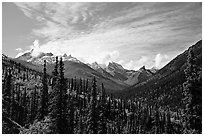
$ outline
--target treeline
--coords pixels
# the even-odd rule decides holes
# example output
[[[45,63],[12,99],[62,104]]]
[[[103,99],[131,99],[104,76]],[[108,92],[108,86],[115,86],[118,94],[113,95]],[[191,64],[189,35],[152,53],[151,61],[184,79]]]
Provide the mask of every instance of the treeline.
[[[86,133],[91,134],[133,134],[154,133],[158,134],[167,133],[202,133],[202,97],[200,98],[202,91],[200,87],[202,83],[199,71],[194,62],[194,53],[189,49],[188,62],[185,72],[187,81],[179,88],[182,88],[182,98],[180,98],[181,103],[186,106],[174,108],[167,105],[162,105],[157,104],[157,101],[146,101],[137,97],[133,99],[127,99],[117,98],[112,95],[106,95],[103,83],[100,87],[97,87],[97,81],[95,77],[90,81],[80,79],[78,83],[76,78],[69,80],[64,77],[64,65],[61,57],[59,61],[57,56],[55,66],[51,76],[47,75],[46,68],[46,62],[44,62],[43,72],[38,74],[34,72],[28,72],[28,76],[26,75],[27,69],[17,73],[19,67],[15,64],[9,65],[4,65],[3,69],[3,113],[2,111],[3,119],[3,133],[39,133],[62,134],[82,134]],[[159,97],[151,95],[152,99],[159,99],[162,103],[167,97],[172,97],[171,93],[166,92],[165,95]],[[11,72],[16,71],[16,73]]]

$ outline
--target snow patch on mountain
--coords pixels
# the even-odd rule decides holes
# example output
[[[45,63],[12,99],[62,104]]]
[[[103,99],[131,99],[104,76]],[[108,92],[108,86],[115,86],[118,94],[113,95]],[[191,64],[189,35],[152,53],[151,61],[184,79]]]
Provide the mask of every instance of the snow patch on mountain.
[[[100,69],[102,67],[96,62],[92,62],[94,63],[90,64],[90,67],[94,69],[95,70]]]
[[[22,55],[17,57],[17,59],[19,59],[29,62],[42,65],[43,63],[44,65],[44,61],[45,59],[47,63],[55,63],[56,57],[56,55],[55,55],[51,53],[44,53],[42,52],[40,53],[36,56],[32,56],[32,54],[33,50],[29,51],[31,52],[27,52],[23,54]],[[65,61],[70,61],[78,63],[83,63],[76,58],[71,56],[72,55],[67,56],[67,54],[62,54],[64,55],[60,55],[58,56],[59,58],[62,57],[62,60]]]

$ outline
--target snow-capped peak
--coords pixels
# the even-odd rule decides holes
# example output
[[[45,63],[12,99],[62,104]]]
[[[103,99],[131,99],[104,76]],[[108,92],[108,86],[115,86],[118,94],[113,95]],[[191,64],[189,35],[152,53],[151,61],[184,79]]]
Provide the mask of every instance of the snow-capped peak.
[[[32,56],[32,51],[34,50],[29,51],[31,52],[27,52],[18,57],[18,59],[19,59],[29,62],[38,64],[42,64],[40,65],[44,64],[44,60],[46,60],[47,63],[55,63],[56,59],[56,55],[55,55],[51,53],[45,53],[41,52],[37,57]],[[60,57],[58,58],[62,57],[62,60],[65,61],[70,61],[79,63],[83,63],[76,58],[71,56],[71,53],[68,57],[66,53],[62,55],[57,56]]]
[[[96,62],[93,62],[90,66],[92,67],[90,68],[96,69],[94,70],[99,69],[102,67]]]
[[[62,57],[63,61],[73,61],[71,62],[83,63],[80,61],[76,58],[71,56],[71,53],[68,57],[66,53],[62,56],[58,56],[61,57]]]
[[[109,62],[108,67],[109,69],[114,70],[126,70],[122,67],[123,66],[119,64],[112,61],[113,62]]]

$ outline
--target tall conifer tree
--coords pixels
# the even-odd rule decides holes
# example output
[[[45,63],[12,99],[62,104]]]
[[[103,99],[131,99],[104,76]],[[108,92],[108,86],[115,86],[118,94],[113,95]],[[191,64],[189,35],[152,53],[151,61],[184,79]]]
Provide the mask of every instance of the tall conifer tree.
[[[201,79],[199,74],[199,70],[197,66],[196,65],[194,53],[192,47],[190,47],[188,52],[187,61],[187,65],[185,71],[186,79],[187,79],[185,83],[183,84],[184,88],[184,99],[183,99],[185,106],[186,104],[185,115],[187,123],[187,128],[185,129],[196,129],[200,133],[202,129],[202,123],[201,125],[202,115],[202,90],[201,85],[202,87]]]
[[[52,84],[52,90],[54,88],[56,81],[57,83],[58,70],[58,56],[56,56],[56,60],[54,70],[52,73],[53,77]]]
[[[98,123],[98,119],[97,114],[98,116],[97,109],[97,94],[96,85],[96,81],[95,77],[94,77],[92,85],[91,99],[90,102],[89,107],[88,122],[88,133],[91,134],[96,134],[97,132]]]
[[[108,133],[107,132],[107,125],[106,127],[107,123],[107,119],[105,114],[106,110],[106,106],[105,108],[106,104],[106,100],[105,96],[106,98],[104,86],[102,82],[101,95],[101,100],[100,107],[99,122],[99,133],[104,134]]]
[[[47,80],[46,65],[46,60],[44,60],[43,76],[42,81],[42,87],[41,96],[40,111],[40,119],[43,119],[45,115],[46,116],[48,113],[48,87]]]
[[[9,116],[11,115],[10,111],[11,107],[10,108],[11,104],[11,97],[12,81],[12,75],[10,73],[10,69],[7,74],[7,72],[6,70],[5,77],[5,82],[3,92],[3,98],[2,105],[3,103],[2,107],[3,113],[2,111],[3,115],[4,116]]]
[[[61,56],[59,64],[59,80],[58,80],[60,95],[60,101],[59,105],[61,109],[60,114],[61,115],[60,120],[59,129],[60,127],[60,133],[66,133],[64,134],[68,133],[68,118],[67,103],[66,105],[67,99],[66,84],[64,76],[64,66],[63,61]]]
[[[51,116],[53,124],[53,133],[60,133],[60,134],[64,133],[68,133],[68,126],[66,104],[66,84],[64,77],[64,65],[62,59],[63,58],[60,58],[59,69],[59,74],[56,79],[57,79],[54,88],[53,93],[53,97],[51,107]],[[57,68],[56,66],[55,68]]]

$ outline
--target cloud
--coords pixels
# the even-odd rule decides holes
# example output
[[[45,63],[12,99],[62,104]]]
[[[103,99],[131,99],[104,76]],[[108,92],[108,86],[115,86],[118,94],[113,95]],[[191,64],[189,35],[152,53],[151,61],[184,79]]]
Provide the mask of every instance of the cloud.
[[[90,4],[89,3],[79,2],[73,2],[61,3],[51,2],[47,3],[41,2],[34,2],[30,3],[20,2],[22,3],[16,2],[18,3],[14,3],[23,11],[24,14],[30,18],[35,19],[40,16],[41,17],[46,19],[51,20],[54,22],[61,23],[59,24],[67,25],[67,23],[76,23],[81,20],[86,21],[88,14],[89,16],[88,9]]]
[[[31,34],[35,37],[39,37],[43,39],[40,46],[31,47],[35,49],[34,57],[41,51],[46,52],[51,52],[57,55],[65,53],[71,54],[79,59],[90,63],[95,61],[106,64],[110,61],[114,61],[122,63],[127,69],[137,69],[144,65],[150,67],[154,65],[157,67],[161,67],[168,59],[168,57],[176,48],[183,49],[183,44],[196,39],[201,39],[202,18],[201,9],[197,4],[193,3],[83,3],[69,3],[16,3],[26,16],[38,22],[37,28],[33,28]],[[161,52],[154,57],[153,54]]]
[[[143,66],[148,66],[148,64],[149,58],[147,56],[143,56],[139,59],[134,61],[132,60],[131,60],[127,63],[122,64],[124,65],[124,68],[128,69],[137,70]]]
[[[47,3],[39,3],[35,2],[33,3],[15,3],[23,12],[26,16],[36,21],[38,21],[40,28],[34,29],[32,30],[32,34],[39,36],[44,37],[50,40],[55,39],[67,37],[71,38],[72,36],[70,35],[75,35],[79,33],[80,32],[73,33],[74,29],[74,26],[78,24],[86,24],[87,19],[90,17],[92,11],[87,9],[91,6],[91,4],[82,2],[80,3],[74,3],[70,2],[64,3],[55,3],[51,2]]]
[[[159,53],[159,54],[156,55],[155,60],[155,66],[156,68],[160,68],[166,64],[169,57],[165,54],[163,55]]]
[[[108,65],[108,63],[113,61],[116,62],[118,61],[120,53],[119,55],[119,51],[113,50],[115,51],[110,52],[106,52],[102,53],[105,54],[101,56],[101,60],[98,60],[99,63],[103,64]]]
[[[32,50],[31,56],[36,57],[40,55],[40,53],[42,53],[39,43],[39,42],[40,41],[36,40],[32,43],[34,44],[30,47],[33,51]]]
[[[16,51],[21,52],[22,52],[22,49],[21,48],[17,48]]]
[[[28,52],[31,52],[31,56],[36,57],[40,55],[40,53],[45,52],[47,51],[43,50],[42,50],[39,44],[39,40],[35,40],[33,43],[33,45],[30,45],[28,50],[23,51],[21,48],[17,48],[16,50],[20,52],[14,57],[16,58]]]

